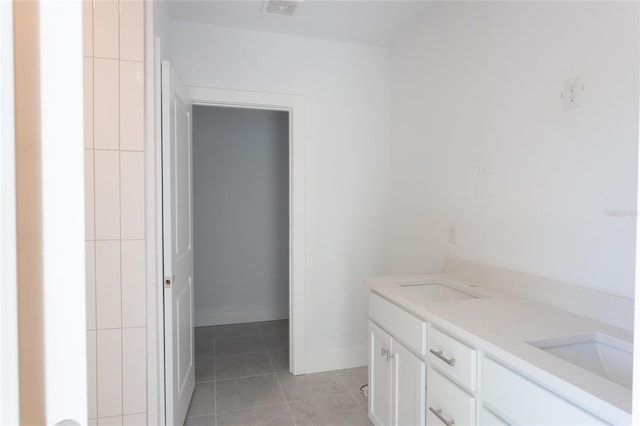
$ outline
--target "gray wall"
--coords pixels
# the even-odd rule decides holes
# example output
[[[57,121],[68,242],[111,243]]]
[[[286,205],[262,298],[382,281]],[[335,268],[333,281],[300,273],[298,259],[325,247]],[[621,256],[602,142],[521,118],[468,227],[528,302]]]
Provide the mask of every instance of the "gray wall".
[[[195,106],[193,110],[194,247],[196,326],[284,318],[288,315],[288,248],[289,228],[288,191],[289,155],[288,151],[289,129],[288,112]]]

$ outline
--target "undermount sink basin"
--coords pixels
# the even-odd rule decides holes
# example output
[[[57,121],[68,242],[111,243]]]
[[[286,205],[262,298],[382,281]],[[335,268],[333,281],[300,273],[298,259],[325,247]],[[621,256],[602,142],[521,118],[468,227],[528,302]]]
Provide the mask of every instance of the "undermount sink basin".
[[[404,288],[417,296],[426,298],[432,301],[448,301],[470,299],[474,299],[482,297],[458,290],[440,283],[409,283],[400,285]]]
[[[546,352],[612,381],[631,390],[632,388],[633,354],[633,344],[601,333],[590,333],[578,335],[532,341],[526,342]]]

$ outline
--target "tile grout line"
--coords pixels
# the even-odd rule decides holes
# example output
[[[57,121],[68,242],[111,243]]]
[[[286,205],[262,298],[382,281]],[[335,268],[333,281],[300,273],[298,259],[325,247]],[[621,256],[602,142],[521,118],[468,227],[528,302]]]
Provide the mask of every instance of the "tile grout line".
[[[215,354],[216,342],[214,331],[213,329],[210,337],[212,344],[213,371],[212,373],[214,381],[214,402],[213,400],[214,405],[213,409],[214,421],[217,426],[217,417],[218,405],[217,401],[218,397],[217,383],[215,379],[216,377],[216,358]]]
[[[261,333],[260,335],[262,343],[265,348],[266,354],[272,369],[273,373],[275,374],[277,373],[276,370],[275,366],[264,341],[264,335],[263,337]]]
[[[279,379],[278,374],[275,374],[275,377],[282,394],[289,413],[294,426],[297,426],[295,419],[292,412],[291,408],[284,392],[283,388]]]
[[[297,399],[293,399],[287,402],[289,402],[310,401],[315,400],[333,397],[340,396],[348,395],[352,396],[352,392],[339,392],[335,393],[328,393],[310,397]]]

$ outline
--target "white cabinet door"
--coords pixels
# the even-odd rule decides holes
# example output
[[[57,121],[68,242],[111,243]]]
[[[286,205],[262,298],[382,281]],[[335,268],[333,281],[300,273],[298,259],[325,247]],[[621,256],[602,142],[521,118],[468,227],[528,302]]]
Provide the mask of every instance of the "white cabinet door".
[[[369,322],[369,386],[368,409],[369,417],[374,424],[383,426],[390,425],[391,413],[390,409],[391,403],[390,363],[387,357],[391,347],[391,337],[385,332],[371,322]]]
[[[399,426],[420,426],[425,425],[425,362],[412,353],[401,344],[396,341],[392,341],[392,381],[393,397],[392,404],[393,420],[392,424]]]

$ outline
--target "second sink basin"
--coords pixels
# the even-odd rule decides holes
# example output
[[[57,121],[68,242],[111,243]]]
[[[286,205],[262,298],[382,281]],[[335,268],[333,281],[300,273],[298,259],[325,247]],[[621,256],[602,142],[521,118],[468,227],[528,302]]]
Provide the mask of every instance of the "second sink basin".
[[[528,343],[546,352],[610,380],[629,389],[632,388],[633,354],[633,346],[631,342],[624,341],[602,333],[589,333],[579,335],[530,341]]]
[[[448,301],[470,299],[475,299],[480,297],[448,286],[440,283],[407,283],[400,286],[418,296],[429,299],[431,301]]]

